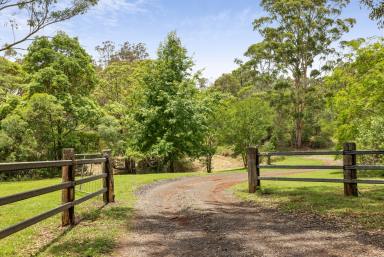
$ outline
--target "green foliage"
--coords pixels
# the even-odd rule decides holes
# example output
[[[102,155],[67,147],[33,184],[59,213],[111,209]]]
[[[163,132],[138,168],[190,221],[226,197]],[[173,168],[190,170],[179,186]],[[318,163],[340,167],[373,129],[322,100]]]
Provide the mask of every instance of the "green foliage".
[[[133,147],[146,155],[155,157],[164,164],[169,163],[171,172],[174,170],[174,162],[186,156],[197,156],[204,136],[205,127],[203,114],[205,106],[200,106],[196,98],[198,93],[195,80],[191,75],[192,61],[187,55],[187,51],[181,44],[180,40],[175,33],[170,33],[165,40],[160,46],[158,52],[158,59],[153,64],[144,78],[143,82],[144,89],[143,102],[135,116],[137,124],[136,135],[136,141]]]
[[[36,93],[47,93],[60,98],[66,94],[70,94],[73,96],[82,96],[89,95],[96,85],[97,80],[91,57],[85,51],[80,45],[77,39],[71,38],[64,33],[60,32],[50,40],[46,37],[39,37],[28,47],[28,52],[23,61],[23,66],[30,76],[31,85],[30,86],[29,95]]]
[[[13,144],[9,146],[4,145],[0,150],[2,154],[1,159],[6,160],[17,160],[56,159],[60,158],[62,147],[74,147],[80,150],[83,144],[90,146],[97,147],[97,138],[87,137],[95,143],[83,142],[81,138],[89,131],[95,129],[100,115],[99,109],[95,102],[89,97],[97,82],[96,75],[91,58],[80,46],[79,42],[63,33],[59,33],[51,39],[44,37],[39,37],[31,44],[23,61],[23,68],[28,73],[26,89],[21,98],[14,97],[11,91],[6,100],[0,107],[0,112],[3,118],[1,125],[2,137],[4,141],[11,139]]]
[[[213,85],[213,87],[217,90],[225,93],[229,93],[233,95],[233,96],[237,96],[238,93],[241,87],[239,79],[234,75],[232,74],[224,74],[217,79],[216,79]]]
[[[142,81],[152,62],[151,60],[135,61],[116,61],[112,62],[104,69],[99,72],[100,82],[93,94],[99,104],[103,109],[106,116],[100,122],[98,129],[103,147],[112,148],[115,154],[120,155],[128,155],[133,158],[132,153],[128,154],[127,151],[133,143],[133,138],[135,123],[133,118],[134,114],[138,109],[143,100],[143,92]]]
[[[366,6],[370,11],[370,15],[369,16],[372,20],[376,20],[378,23],[380,27],[384,27],[384,2],[379,0],[360,0],[360,2]]]
[[[21,65],[15,62],[12,62],[0,56],[0,104],[2,104],[5,99],[7,95],[20,95],[24,89],[23,82],[25,75],[22,69]]]
[[[382,129],[384,105],[382,99],[384,99],[384,45],[382,40],[366,46],[359,44],[354,46],[352,54],[353,58],[350,58],[344,63],[335,69],[331,76],[326,78],[326,83],[332,96],[329,105],[330,110],[334,113],[336,131],[335,135],[340,145],[347,141],[357,141],[359,148],[365,148],[380,149],[384,147],[383,143],[384,133]]]
[[[213,90],[208,89],[200,92],[198,106],[205,106],[203,119],[205,124],[204,139],[199,151],[203,158],[203,162],[206,166],[207,173],[211,173],[213,168],[212,165],[212,159],[218,148],[221,143],[220,136],[222,132],[221,128],[222,122],[222,115],[221,117],[222,110],[225,106],[225,95]]]
[[[302,145],[305,123],[305,113],[308,100],[307,91],[313,85],[308,74],[316,58],[327,56],[335,51],[332,45],[334,42],[340,39],[343,33],[348,32],[350,27],[355,23],[354,19],[349,18],[345,19],[340,18],[341,11],[349,1],[347,0],[335,0],[337,1],[323,0],[288,1],[282,0],[262,0],[261,5],[269,16],[257,18],[253,24],[255,29],[263,37],[263,41],[251,46],[247,53],[259,66],[266,65],[270,69],[281,74],[288,74],[292,76],[292,86],[293,116],[295,120],[295,144],[299,149]]]
[[[227,108],[223,108],[221,115],[222,122],[221,133],[222,141],[227,144],[233,146],[234,154],[243,156],[244,166],[246,163],[246,149],[251,146],[260,145],[260,146],[268,140],[268,132],[271,128],[273,117],[273,113],[267,102],[263,101],[260,97],[256,96],[239,101],[234,99],[234,102],[230,102]]]

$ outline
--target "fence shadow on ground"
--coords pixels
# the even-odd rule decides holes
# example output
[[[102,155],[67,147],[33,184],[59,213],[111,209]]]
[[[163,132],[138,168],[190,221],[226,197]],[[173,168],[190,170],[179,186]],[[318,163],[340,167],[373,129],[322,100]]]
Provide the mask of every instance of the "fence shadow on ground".
[[[65,230],[52,240],[44,244],[33,256],[39,256],[43,253],[47,253],[54,256],[98,256],[104,254],[108,254],[112,252],[116,245],[116,241],[114,238],[105,236],[102,231],[93,231],[92,229],[94,225],[98,226],[105,224],[105,229],[116,229],[115,227],[111,228],[107,224],[113,224],[120,223],[123,225],[127,223],[129,218],[133,214],[133,209],[129,207],[123,207],[110,205],[108,206],[103,206],[99,208],[95,208],[82,213],[80,220],[78,220],[76,225]],[[71,234],[71,231],[75,229],[77,234]]]

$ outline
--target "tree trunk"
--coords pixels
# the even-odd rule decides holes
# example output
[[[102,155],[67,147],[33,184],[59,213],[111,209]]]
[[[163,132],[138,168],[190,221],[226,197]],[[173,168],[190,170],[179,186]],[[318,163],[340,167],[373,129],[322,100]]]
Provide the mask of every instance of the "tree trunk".
[[[63,144],[63,130],[61,126],[59,124],[57,128],[58,135],[56,147],[56,149],[54,149],[55,155],[55,159],[58,160],[62,159],[62,152],[64,147]]]
[[[247,154],[243,153],[241,154],[242,156],[243,163],[245,168],[247,168]]]
[[[296,120],[296,126],[295,131],[296,129],[295,141],[295,145],[297,149],[300,149],[302,146],[302,140],[303,126],[303,122],[302,117],[297,117]],[[297,115],[301,115],[301,113],[297,113]]]
[[[174,161],[172,158],[170,161],[169,171],[172,173],[174,173],[175,172]]]
[[[303,79],[300,77],[295,79],[294,86],[294,90],[295,90],[294,94],[295,98],[294,102],[295,118],[295,147],[298,149],[302,147],[302,139],[304,124],[303,115],[304,109],[305,95],[305,85],[302,85],[305,80],[306,82],[306,80],[305,76]]]
[[[211,156],[210,154],[206,156],[206,165],[207,173],[211,173],[212,171],[212,154]]]
[[[131,158],[125,158],[124,160],[125,164],[125,168],[129,174],[136,174],[136,169],[135,160]]]

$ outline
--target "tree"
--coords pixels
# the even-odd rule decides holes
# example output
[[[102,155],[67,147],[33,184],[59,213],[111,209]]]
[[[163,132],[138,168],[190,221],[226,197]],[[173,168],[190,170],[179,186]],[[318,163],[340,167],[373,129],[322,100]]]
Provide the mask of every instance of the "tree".
[[[260,61],[267,61],[271,62],[273,68],[292,77],[292,86],[294,107],[295,129],[295,144],[297,148],[301,148],[304,128],[304,114],[306,106],[307,89],[310,87],[309,72],[316,58],[320,58],[326,56],[335,51],[332,45],[335,41],[339,40],[343,33],[347,32],[351,26],[355,23],[354,19],[340,19],[341,11],[349,1],[345,0],[295,0],[291,1],[279,0],[262,0],[261,5],[268,15],[257,19],[253,22],[254,28],[263,37],[263,41],[251,46],[255,49],[253,59]]]
[[[152,64],[152,60],[143,60],[145,61],[130,62],[126,61],[112,62],[104,69],[98,72],[100,81],[94,93],[94,94],[100,105],[104,106],[114,102],[125,105],[130,108],[136,103],[133,103],[141,99],[131,99],[130,96],[134,97],[142,90],[140,87],[140,79],[142,79],[148,68]]]
[[[138,60],[143,60],[148,58],[149,56],[146,49],[145,44],[141,43],[136,43],[138,44],[128,42],[124,42],[123,45],[122,44],[120,48],[117,52],[116,51],[112,57],[112,61],[123,61],[132,62]]]
[[[361,3],[367,7],[370,11],[370,16],[369,14],[370,19],[375,20],[377,21],[380,27],[384,27],[384,2],[380,0],[361,0]]]
[[[89,97],[97,82],[95,71],[91,58],[80,45],[77,39],[68,37],[65,33],[59,33],[51,39],[44,37],[37,38],[29,47],[23,62],[24,69],[29,75],[27,79],[28,89],[19,105],[9,114],[16,119],[27,123],[29,134],[39,146],[45,146],[40,149],[35,149],[38,154],[37,158],[57,159],[61,157],[62,148],[75,146],[79,151],[90,146],[84,139],[86,138],[92,141],[93,150],[97,147],[97,136],[93,133],[100,117],[100,113],[95,102]],[[5,131],[10,135],[12,127]]]
[[[32,131],[29,127],[29,125],[19,114],[15,113],[11,113],[1,120],[0,127],[1,125],[0,136],[0,159],[10,161],[30,160],[34,160],[38,159],[39,155],[39,151],[35,151],[38,149],[38,143],[35,139]]]
[[[0,106],[7,96],[21,96],[24,90],[24,86],[23,84],[25,77],[25,73],[24,73],[20,64],[10,61],[4,58],[0,57]]]
[[[217,79],[216,79],[213,85],[214,88],[224,93],[229,93],[234,96],[238,96],[237,95],[241,87],[240,85],[240,81],[232,74],[223,74]]]
[[[106,67],[110,62],[115,52],[115,43],[111,41],[105,41],[100,45],[96,46],[95,49],[98,52],[99,56],[99,60],[98,62],[101,67]]]
[[[245,166],[247,162],[246,155],[246,150],[248,147],[257,145],[261,146],[268,140],[268,132],[272,124],[273,117],[273,113],[267,102],[257,96],[253,96],[242,100],[234,100],[234,102],[229,102],[228,107],[222,109],[221,118],[223,120],[220,137],[222,142],[233,147],[234,153],[236,155],[241,155]]]
[[[262,96],[263,101],[267,102],[272,109],[274,114],[273,117],[273,127],[270,132],[269,139],[270,143],[276,148],[283,148],[290,147],[295,144],[293,143],[295,136],[293,130],[294,119],[291,111],[293,107],[292,98],[292,92],[290,89],[290,81],[282,79],[280,80],[276,79],[272,84],[271,82],[272,89],[263,93]]]
[[[128,42],[124,42],[120,47],[120,48],[116,50],[115,42],[110,41],[104,41],[100,46],[96,46],[96,50],[99,54],[99,65],[104,68],[108,66],[111,62],[132,62],[140,60],[146,60],[149,56],[146,49],[145,44],[141,43],[136,43],[138,44]]]
[[[382,139],[384,138],[383,122],[384,104],[384,43],[382,39],[381,41],[366,45],[361,41],[353,41],[348,44],[352,49],[352,55],[349,55],[347,60],[336,68],[331,75],[324,80],[330,94],[329,109],[333,112],[335,127],[335,138],[338,140],[339,146],[344,142],[349,141],[354,141],[358,143],[360,147],[368,149],[380,149],[384,147]]]
[[[5,43],[3,46],[0,46],[0,52],[8,50],[25,41],[42,29],[52,24],[67,20],[77,15],[85,13],[89,8],[97,4],[98,0],[86,0],[66,1],[63,3],[58,4],[56,0],[0,0],[0,14],[4,15],[8,13],[12,14],[17,13],[25,17],[28,30],[25,34],[18,38],[14,37],[14,41]],[[15,20],[11,18],[8,23],[12,29],[14,36],[17,29],[24,24],[17,24]]]
[[[160,162],[168,165],[170,172],[175,171],[175,162],[186,156],[198,156],[204,135],[204,119],[203,112],[196,99],[197,90],[194,78],[191,74],[191,70],[193,66],[193,62],[187,55],[187,51],[182,45],[180,40],[174,32],[168,34],[167,38],[160,46],[158,50],[158,58],[149,70],[148,75],[144,77],[144,98],[143,102],[135,116],[137,124],[136,149],[147,156],[156,158]]]
[[[204,114],[202,117],[204,120],[203,124],[205,124],[206,128],[204,131],[204,139],[200,150],[203,157],[203,161],[206,167],[206,172],[211,173],[213,168],[212,163],[213,156],[214,156],[220,143],[219,139],[221,130],[222,119],[221,114],[224,103],[225,95],[221,94],[214,90],[207,89],[199,92],[199,106],[204,106]]]
[[[132,62],[124,61],[112,62],[104,69],[99,71],[100,82],[94,91],[93,95],[105,113],[105,117],[101,120],[101,124],[97,127],[101,138],[106,147],[113,149],[115,154],[127,155],[126,151],[132,143],[132,137],[134,125],[133,116],[143,99],[143,89],[141,86],[141,82],[152,62],[151,60],[145,60]]]

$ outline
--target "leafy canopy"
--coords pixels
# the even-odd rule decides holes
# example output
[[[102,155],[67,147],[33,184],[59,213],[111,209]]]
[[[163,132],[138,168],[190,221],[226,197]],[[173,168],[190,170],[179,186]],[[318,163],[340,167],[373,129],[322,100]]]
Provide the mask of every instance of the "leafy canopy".
[[[192,60],[187,55],[187,51],[182,45],[180,40],[173,31],[160,46],[158,50],[158,58],[149,71],[148,75],[144,77],[144,99],[140,108],[135,117],[138,124],[136,146],[139,151],[150,156],[155,156],[165,163],[169,163],[171,172],[174,170],[174,162],[185,156],[193,156],[197,154],[203,139],[204,123],[203,110],[204,106],[200,106],[196,99],[197,91],[194,78],[191,76]]]
[[[361,43],[355,41],[351,43],[353,50],[353,58],[342,64],[333,71],[332,75],[326,78],[326,84],[333,95],[329,106],[334,113],[335,117],[336,132],[335,134],[336,138],[340,144],[347,141],[357,141],[361,147],[376,149],[380,149],[384,147],[382,138],[384,138],[383,126],[384,98],[384,43],[382,40],[365,46]]]
[[[86,148],[96,148],[97,138],[93,131],[98,122],[100,114],[97,104],[89,97],[97,82],[96,73],[91,58],[80,45],[77,39],[68,37],[65,33],[59,33],[51,39],[44,37],[39,37],[31,44],[23,61],[23,67],[28,75],[26,79],[28,83],[22,98],[16,101],[11,99],[1,106],[2,113],[5,117],[1,124],[1,128],[3,140],[12,139],[15,150],[9,151],[3,150],[6,155],[1,159],[20,159],[25,156],[25,152],[34,152],[27,155],[36,159],[55,159],[60,158],[62,148],[68,146],[75,147],[79,150]],[[84,138],[92,138],[93,143],[84,143]]]
[[[262,0],[261,5],[268,15],[257,19],[253,22],[254,28],[263,37],[262,41],[251,46],[246,54],[255,62],[260,64],[267,63],[270,70],[276,70],[291,77],[293,82],[292,90],[293,94],[295,125],[295,143],[297,148],[300,148],[302,144],[304,125],[304,115],[306,104],[306,90],[310,87],[309,72],[316,58],[321,58],[335,52],[332,44],[339,39],[355,23],[354,19],[348,18],[344,19],[340,18],[341,11],[349,2],[349,0]]]

